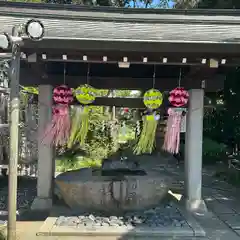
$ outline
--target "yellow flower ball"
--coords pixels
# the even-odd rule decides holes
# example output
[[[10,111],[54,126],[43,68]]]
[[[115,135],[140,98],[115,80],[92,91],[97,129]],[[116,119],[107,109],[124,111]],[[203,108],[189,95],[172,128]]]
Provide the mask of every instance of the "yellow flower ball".
[[[95,92],[94,88],[93,88],[89,85],[85,84],[85,85],[80,86],[74,91],[75,93],[76,98],[80,103],[85,104],[89,104],[93,102],[94,102],[95,98]]]
[[[161,106],[161,105],[163,101],[163,96],[161,92],[159,90],[155,89],[151,89],[146,92],[145,92],[143,100],[145,106],[150,109],[156,109]]]

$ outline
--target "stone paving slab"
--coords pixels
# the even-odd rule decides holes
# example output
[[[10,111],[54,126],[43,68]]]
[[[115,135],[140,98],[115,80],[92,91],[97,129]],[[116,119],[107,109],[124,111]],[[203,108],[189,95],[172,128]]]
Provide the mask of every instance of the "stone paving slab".
[[[69,237],[65,236],[51,236],[47,237],[48,240],[94,240],[92,239],[97,240],[159,240],[159,237],[133,237],[129,236],[113,237],[114,236],[109,237],[103,236],[105,237],[99,237],[85,236],[81,237],[77,236],[73,236]],[[161,240],[209,240],[208,238],[190,237],[173,237],[175,238],[169,237],[161,237]],[[33,239],[33,238],[30,240],[46,240],[46,237],[47,236],[37,236],[37,237]],[[214,240],[216,240],[215,238]]]
[[[221,214],[217,216],[233,229],[236,230],[240,230],[240,215],[236,214]]]
[[[137,236],[146,237],[153,236],[158,237],[169,236],[167,237],[174,236],[193,236],[193,231],[191,230],[179,228],[179,229],[169,227],[163,228],[149,228],[147,229],[143,227],[141,229],[140,227],[136,228],[126,228],[118,227],[120,228],[106,227],[101,227],[101,229],[93,228],[79,228],[79,229],[67,227],[62,227],[54,226],[51,231],[51,236],[90,236],[88,235],[97,236],[128,236],[132,236],[139,237]]]
[[[177,207],[182,216],[184,216],[184,217],[186,220],[188,224],[192,229],[194,233],[194,236],[202,237],[206,235],[205,231],[204,230],[201,226],[189,212],[186,211],[184,207],[180,206]]]
[[[196,215],[195,217],[204,229],[206,233],[207,239],[212,240],[240,240],[240,238],[238,234],[232,230],[214,214],[210,212],[209,213],[203,216],[199,215],[199,216]],[[198,239],[201,240],[201,239],[202,238]]]
[[[218,199],[218,201],[227,206],[231,207],[234,211],[234,212],[238,214],[239,212],[240,214],[240,201],[236,199],[229,197],[230,198],[226,198]]]
[[[207,204],[208,208],[212,210],[212,211],[218,215],[219,214],[234,214],[235,212],[234,210],[225,204],[223,203],[221,203],[217,201],[211,201],[207,202]]]
[[[240,230],[235,230],[235,231],[240,237]]]

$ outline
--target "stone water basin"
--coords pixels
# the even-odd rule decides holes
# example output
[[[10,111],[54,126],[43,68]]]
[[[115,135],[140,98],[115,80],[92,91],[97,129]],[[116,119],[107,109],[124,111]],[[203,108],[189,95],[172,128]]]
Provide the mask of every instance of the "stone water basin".
[[[82,169],[70,171],[58,175],[55,181],[61,196],[67,205],[76,212],[89,211],[95,212],[97,211],[111,213],[124,212],[147,209],[156,206],[167,195],[171,182],[171,178],[168,176],[160,176],[153,173],[142,170],[132,171],[118,169],[117,171],[112,171],[105,172],[100,169],[89,169]]]

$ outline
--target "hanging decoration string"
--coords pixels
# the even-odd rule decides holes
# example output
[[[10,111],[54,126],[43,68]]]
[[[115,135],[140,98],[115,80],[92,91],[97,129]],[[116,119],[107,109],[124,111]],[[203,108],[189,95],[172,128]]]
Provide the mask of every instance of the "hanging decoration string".
[[[179,86],[174,89],[171,92],[170,90],[168,101],[169,99],[169,103],[173,106],[179,108],[179,107],[183,107],[187,104],[189,96],[188,92],[182,87],[181,86],[182,75],[182,71],[180,68],[178,84]]]
[[[163,101],[163,97],[162,93],[158,90],[153,87],[155,87],[156,73],[156,65],[154,65],[153,71],[153,75],[152,84],[153,88],[148,90],[149,91],[145,92],[143,99],[144,104],[148,109],[151,112],[156,109],[159,108]]]
[[[90,67],[90,63],[88,63],[87,72],[87,85],[89,85],[89,81]]]
[[[88,62],[86,81],[87,83],[78,87],[75,91],[76,98],[83,106],[82,110],[79,107],[75,107],[74,110],[72,121],[72,127],[70,137],[68,143],[68,148],[71,148],[74,144],[78,144],[82,147],[85,143],[85,139],[86,140],[89,128],[89,120],[90,106],[86,106],[92,103],[95,99],[94,88],[93,88],[89,85],[90,65]]]
[[[165,135],[164,139],[163,150],[175,154],[179,152],[180,136],[181,128],[181,124],[183,116],[186,113],[180,108],[183,107],[187,104],[189,95],[187,91],[182,87],[181,86],[182,73],[182,69],[180,68],[178,83],[178,87],[174,89],[169,93],[169,97],[168,99],[171,105],[175,107],[176,108],[169,108],[168,111],[168,117]]]
[[[155,86],[156,76],[156,64],[154,64],[153,77],[153,90]]]
[[[180,68],[179,76],[178,83],[178,87],[181,87],[181,83],[182,75],[182,68]]]
[[[87,75],[86,77],[87,83],[83,85],[81,85],[77,88],[76,88],[75,92],[76,98],[80,103],[84,105],[91,104],[93,102],[94,102],[96,95],[95,97],[95,93],[94,88],[89,85],[89,79],[90,69],[90,65],[88,65],[88,67],[86,75]]]
[[[66,85],[66,63],[64,63],[64,68],[63,75],[64,75],[63,78],[64,76],[63,82],[64,80],[64,85]]]
[[[67,87],[65,84],[65,79],[66,67],[64,63],[64,72],[63,70],[64,75],[63,78],[64,84],[61,85],[53,89],[53,100],[55,104],[52,111],[52,121],[47,127],[43,136],[42,141],[47,144],[51,143],[52,144],[56,146],[56,147],[63,146],[67,143],[69,136],[71,128],[71,123],[69,111],[69,106],[73,101],[73,94],[72,89]]]
[[[156,109],[162,104],[163,98],[162,93],[158,90],[154,88],[155,87],[156,69],[156,65],[154,65],[153,71],[153,88],[145,92],[143,102],[144,100],[144,105],[148,108],[147,111],[148,111],[147,115],[143,116],[143,127],[137,143],[134,148],[134,154],[138,155],[144,153],[152,153],[152,152],[155,147],[155,143],[156,145],[155,139],[158,121],[160,119],[160,115],[156,113]]]

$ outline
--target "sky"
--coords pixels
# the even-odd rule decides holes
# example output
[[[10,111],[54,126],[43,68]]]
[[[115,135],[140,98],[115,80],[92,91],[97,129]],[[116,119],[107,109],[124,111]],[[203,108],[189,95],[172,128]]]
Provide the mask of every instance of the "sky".
[[[169,1],[169,7],[172,8],[174,4],[173,1]]]

